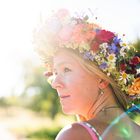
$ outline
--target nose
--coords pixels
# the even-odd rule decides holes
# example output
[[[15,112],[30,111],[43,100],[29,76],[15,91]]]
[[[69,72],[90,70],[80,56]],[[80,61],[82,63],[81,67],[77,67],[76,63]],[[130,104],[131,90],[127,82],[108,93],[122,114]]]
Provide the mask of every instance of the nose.
[[[51,83],[51,87],[57,90],[58,88],[62,88],[63,87],[63,83],[62,79],[60,75],[56,75],[58,76],[53,76]]]

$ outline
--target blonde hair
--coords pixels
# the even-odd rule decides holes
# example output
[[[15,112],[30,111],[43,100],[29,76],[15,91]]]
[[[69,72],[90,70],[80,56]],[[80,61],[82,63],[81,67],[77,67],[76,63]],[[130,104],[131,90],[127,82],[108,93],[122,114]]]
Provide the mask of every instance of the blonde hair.
[[[66,49],[69,50],[71,52],[72,52],[73,57],[76,59],[87,72],[92,73],[97,75],[104,80],[108,81],[110,83],[110,87],[112,90],[114,94],[113,96],[114,96],[116,100],[121,106],[124,110],[127,110],[129,105],[129,103],[126,95],[122,92],[120,87],[119,86],[113,79],[114,78],[112,78],[108,76],[102,71],[100,69],[94,62],[83,58],[83,56],[79,53],[78,52],[78,51],[70,49]]]
[[[121,90],[121,89],[117,83],[113,80],[114,79],[108,76],[102,71],[100,69],[94,62],[83,58],[83,57],[79,52],[78,50],[74,50],[70,48],[58,48],[56,52],[57,54],[57,51],[61,51],[61,49],[65,50],[71,53],[72,57],[76,59],[86,71],[90,73],[95,74],[101,78],[101,79],[105,80],[110,83],[110,87],[112,90],[114,94],[115,95],[113,95],[115,99],[124,110],[127,110],[129,108],[129,104],[126,94],[124,94]],[[50,71],[53,69],[51,68],[52,66],[52,57],[54,56],[50,55],[52,56],[45,55],[45,51],[48,51],[46,50],[42,50],[41,52],[41,48],[38,48],[37,50],[39,54],[43,59],[44,63],[46,59],[48,60],[46,62],[48,63],[47,67],[48,65],[48,71]],[[44,53],[41,53],[42,52]],[[51,67],[50,65],[51,64]]]

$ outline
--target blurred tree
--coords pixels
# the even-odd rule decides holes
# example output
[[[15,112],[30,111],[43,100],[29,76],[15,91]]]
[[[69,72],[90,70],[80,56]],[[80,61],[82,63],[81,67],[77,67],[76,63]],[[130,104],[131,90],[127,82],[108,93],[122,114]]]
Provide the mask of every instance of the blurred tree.
[[[133,44],[137,51],[138,51],[139,55],[140,55],[140,38],[137,38],[137,39]]]
[[[57,97],[56,91],[53,89],[51,87],[48,83],[46,79],[43,75],[43,73],[45,70],[42,66],[34,65],[31,62],[27,61],[24,64],[24,80],[25,88],[23,94],[20,96],[25,99],[24,102],[26,104],[24,105],[29,107],[35,111],[39,112],[45,115],[48,115],[53,119],[60,109],[59,104]]]
[[[1,97],[0,98],[0,107],[8,107],[9,105],[6,99],[7,98]]]

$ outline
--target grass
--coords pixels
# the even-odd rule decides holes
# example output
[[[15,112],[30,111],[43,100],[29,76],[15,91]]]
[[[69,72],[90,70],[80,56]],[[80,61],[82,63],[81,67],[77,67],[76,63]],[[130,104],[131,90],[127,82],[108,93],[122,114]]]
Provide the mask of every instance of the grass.
[[[55,128],[51,129],[53,128],[49,129],[47,128],[43,128],[38,130],[37,131],[31,132],[28,133],[26,137],[28,140],[28,138],[32,140],[54,140],[56,136],[60,130],[62,128]]]

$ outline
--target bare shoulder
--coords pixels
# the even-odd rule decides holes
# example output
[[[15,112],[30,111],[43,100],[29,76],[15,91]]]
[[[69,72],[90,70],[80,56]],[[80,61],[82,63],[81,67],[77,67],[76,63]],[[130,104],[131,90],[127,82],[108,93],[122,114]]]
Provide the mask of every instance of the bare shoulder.
[[[62,129],[58,134],[55,140],[75,140],[73,139],[80,140],[86,140],[84,139],[88,140],[92,140],[91,136],[89,134],[86,130],[86,129],[82,127],[82,126],[77,123],[73,123],[73,124],[67,126]]]

